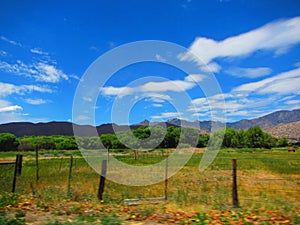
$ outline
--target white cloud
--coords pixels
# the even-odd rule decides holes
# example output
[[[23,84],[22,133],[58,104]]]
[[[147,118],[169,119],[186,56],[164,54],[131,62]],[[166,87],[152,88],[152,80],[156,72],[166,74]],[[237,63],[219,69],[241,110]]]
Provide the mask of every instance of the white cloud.
[[[56,83],[60,81],[61,79],[68,80],[68,76],[60,70],[55,67],[52,65],[47,64],[43,63],[38,63],[35,67],[40,73],[40,74],[35,76],[36,80],[39,81],[54,83]]]
[[[2,61],[0,61],[0,70],[18,75],[23,75],[27,77],[31,77],[38,81],[53,83],[56,83],[63,79],[68,81],[68,75],[63,72],[62,70],[58,69],[53,65],[42,62],[32,64],[28,64],[28,65],[19,60],[14,64],[10,64],[6,62]]]
[[[151,105],[154,107],[163,107],[163,105],[162,104],[154,103]]]
[[[133,93],[134,93],[134,89],[130,87],[115,87],[110,86],[106,87],[101,87],[100,90],[103,95],[113,95],[122,96],[129,95]]]
[[[48,53],[41,50],[37,48],[32,48],[34,49],[30,49],[30,52],[41,55],[50,55]]]
[[[45,87],[43,87],[35,85],[22,85],[18,86],[13,84],[5,83],[0,82],[0,96],[5,96],[3,97],[13,94],[19,94],[23,95],[25,93],[29,93],[33,91],[41,92],[46,93],[52,93],[52,90]]]
[[[300,61],[294,64],[296,67],[300,67]]]
[[[28,98],[24,100],[29,104],[35,105],[39,105],[47,103],[47,101],[43,99],[32,99]]]
[[[74,74],[70,74],[69,77],[77,80],[81,80],[80,77]]]
[[[28,113],[23,113],[23,109],[22,107],[18,105],[14,105],[9,102],[5,100],[1,100],[0,98],[0,123],[19,122],[29,121],[30,122],[45,122],[49,120],[46,118],[30,118]]]
[[[284,102],[289,105],[298,105],[299,108],[300,106],[300,100],[291,100]]]
[[[81,122],[85,121],[89,121],[91,118],[85,115],[80,115],[76,117],[76,121],[80,121]]]
[[[11,44],[17,46],[21,46],[19,47],[23,46],[19,43],[13,40],[7,38],[3,36],[0,36],[0,39]]]
[[[193,74],[186,76],[184,80],[173,80],[158,82],[148,82],[144,84],[139,86],[129,87],[111,87],[113,86],[104,87],[100,88],[100,92],[101,91],[103,95],[112,95],[121,97],[135,93],[151,93],[153,96],[153,93],[158,93],[170,91],[175,92],[183,92],[193,88],[196,86],[196,82],[198,82],[202,81],[205,77],[204,75],[198,74]]]
[[[151,116],[152,119],[165,119],[170,118],[179,117],[184,113],[178,112],[164,112],[159,115]]]
[[[271,69],[267,67],[249,68],[244,68],[237,67],[227,70],[226,73],[228,73],[230,75],[238,77],[242,77],[255,78],[264,76],[269,75],[272,71]]]
[[[206,65],[200,66],[201,71],[208,73],[217,73],[221,70],[221,66],[218,64],[214,62],[210,62],[210,63]]]
[[[82,100],[89,102],[92,102],[92,98],[88,97],[82,97]]]
[[[299,68],[292,70],[278,74],[269,78],[264,79],[260,81],[244,84],[233,89],[232,92],[244,92],[249,93],[254,92],[258,94],[269,94],[273,93],[284,94],[296,94],[300,93],[300,68]]]
[[[206,76],[201,74],[192,74],[188,75],[186,78],[185,76],[185,81],[192,82],[197,82],[195,83],[202,81],[204,79],[205,79]]]
[[[161,56],[162,55],[156,54],[155,56],[156,60],[163,62],[166,62],[166,59]]]
[[[165,102],[166,101],[171,101],[172,99],[169,95],[157,93],[147,93],[146,92],[145,97],[150,99],[152,102],[161,103]]]
[[[8,112],[21,110],[24,109],[20,106],[18,105],[14,105],[12,106],[8,106],[0,108],[0,113],[4,112]]]
[[[170,80],[172,81],[154,82],[149,82],[137,88],[142,92],[164,92],[168,91],[181,92],[192,88],[196,85],[192,82],[179,80]]]
[[[299,108],[300,104],[300,100],[292,99],[297,97],[300,93],[300,68],[280,73],[271,77],[260,80],[261,81],[247,83],[232,89],[232,91],[228,93],[215,95],[208,98],[203,97],[192,100],[190,105],[188,111],[193,113],[193,116],[198,117],[208,117],[210,112],[217,110],[226,110],[226,116],[231,120],[236,117],[249,118],[254,118],[270,112],[275,108],[278,110],[292,108]],[[224,105],[224,99],[225,101],[225,108]]]
[[[189,51],[179,56],[180,60],[192,61],[197,62],[202,68],[203,64],[209,64],[213,60],[217,58],[246,56],[259,50],[270,50],[274,51],[276,55],[285,53],[292,46],[300,42],[300,17],[296,17],[291,19],[282,20],[270,23],[251,31],[219,41],[203,37],[198,37],[189,48]]]
[[[0,50],[0,55],[3,56],[7,56],[9,54],[5,51],[3,50]]]

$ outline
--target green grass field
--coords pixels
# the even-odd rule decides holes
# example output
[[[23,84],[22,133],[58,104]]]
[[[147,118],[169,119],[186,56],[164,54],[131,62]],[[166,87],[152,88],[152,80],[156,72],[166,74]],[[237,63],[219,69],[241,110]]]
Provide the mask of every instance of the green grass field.
[[[267,214],[274,213],[274,223],[285,219],[286,224],[295,224],[300,218],[299,212],[300,208],[300,151],[287,153],[286,149],[222,149],[212,164],[202,173],[198,169],[203,150],[198,150],[182,169],[168,181],[168,202],[163,201],[156,205],[146,203],[136,206],[124,206],[123,199],[164,197],[165,182],[139,187],[126,186],[107,180],[104,195],[104,199],[101,203],[97,198],[97,194],[99,182],[99,174],[92,170],[78,151],[40,151],[39,156],[39,180],[36,181],[35,152],[22,152],[24,159],[21,177],[17,177],[17,184],[16,191],[19,203],[12,206],[2,206],[5,210],[5,219],[20,211],[27,213],[25,219],[31,221],[35,211],[41,216],[38,224],[49,224],[58,218],[62,218],[59,224],[64,224],[69,220],[86,223],[90,219],[90,223],[102,222],[102,224],[108,224],[116,218],[121,218],[114,224],[120,224],[121,219],[125,224],[134,221],[158,221],[170,224],[176,221],[180,223],[211,224],[215,221],[221,221],[221,224],[247,224],[245,218],[249,218],[249,224],[253,220],[252,215],[257,215],[266,224],[272,224],[272,217],[268,218]],[[114,157],[128,164],[140,166],[153,164],[162,160],[168,155],[162,150],[157,150],[147,154],[139,155],[136,161],[132,152],[126,151],[123,155],[119,153],[114,156],[114,152],[110,157]],[[0,192],[3,199],[11,189],[13,170],[13,165],[0,166],[1,187]],[[238,193],[240,208],[232,210],[232,162],[233,158],[237,159],[237,170]],[[0,161],[14,160],[16,152],[1,152]],[[68,180],[71,154],[74,158],[73,163],[72,178],[68,187]],[[175,221],[164,217],[169,213],[179,213],[178,216],[174,215]],[[237,217],[236,222],[226,223],[226,221],[233,221],[233,212],[242,214]],[[36,210],[26,209],[26,202]],[[215,214],[219,216],[213,220]],[[157,215],[153,219],[151,215]],[[92,209],[93,213],[87,210]]]

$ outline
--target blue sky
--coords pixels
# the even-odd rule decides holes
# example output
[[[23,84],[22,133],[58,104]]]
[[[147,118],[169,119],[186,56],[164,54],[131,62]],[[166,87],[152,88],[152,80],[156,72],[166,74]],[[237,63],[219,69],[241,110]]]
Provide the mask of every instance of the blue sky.
[[[225,0],[198,1],[194,0],[110,1],[13,1],[0,1],[0,124],[16,121],[44,122],[51,121],[75,121],[79,123],[90,123],[99,124],[112,122],[125,123],[127,116],[129,123],[136,123],[146,119],[153,121],[164,121],[175,117],[190,120],[211,120],[211,103],[218,110],[224,110],[221,100],[225,100],[227,121],[255,118],[279,110],[300,108],[300,2],[296,0],[266,0],[262,1],[244,0],[235,1]],[[75,119],[72,113],[74,97],[76,90],[88,68],[98,57],[115,48],[131,42],[145,40],[160,40],[174,43],[188,49],[177,56],[178,60],[198,67],[199,71],[193,74],[188,74],[165,63],[164,58],[157,49],[156,59],[162,63],[152,62],[135,64],[122,69],[112,76],[99,91],[96,103],[89,109],[82,109],[82,115],[77,114]],[[208,69],[214,75],[220,86],[223,95],[211,95],[209,103],[199,85],[206,79]],[[129,112],[122,112],[120,101],[129,102],[136,99]],[[82,97],[82,101],[92,102],[88,94]],[[95,121],[91,121],[88,112],[95,112]],[[111,109],[119,103],[116,113]],[[174,105],[175,100],[181,104],[179,108]],[[190,99],[181,98],[186,94]]]

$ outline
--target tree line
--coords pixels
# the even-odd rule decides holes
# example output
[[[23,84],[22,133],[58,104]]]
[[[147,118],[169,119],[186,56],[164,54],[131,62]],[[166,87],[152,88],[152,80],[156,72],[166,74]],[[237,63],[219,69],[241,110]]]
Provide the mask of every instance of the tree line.
[[[158,126],[151,127],[147,126],[142,126],[137,129],[119,132],[115,134],[103,134],[99,137],[79,137],[55,135],[53,136],[26,136],[18,138],[14,135],[10,133],[0,133],[0,151],[13,151],[17,150],[22,151],[28,151],[37,149],[54,150],[76,150],[78,147],[88,149],[98,149],[102,146],[108,149],[121,149],[132,148],[136,149],[159,148],[176,148],[179,144],[179,147],[207,147],[211,135],[214,137],[213,140],[220,143],[222,147],[243,148],[267,148],[288,146],[288,141],[286,137],[278,139],[267,133],[257,126],[244,130],[238,131],[232,128],[227,128],[213,132],[212,134],[199,134],[199,130],[192,128],[175,127],[171,126],[166,129],[162,127]]]

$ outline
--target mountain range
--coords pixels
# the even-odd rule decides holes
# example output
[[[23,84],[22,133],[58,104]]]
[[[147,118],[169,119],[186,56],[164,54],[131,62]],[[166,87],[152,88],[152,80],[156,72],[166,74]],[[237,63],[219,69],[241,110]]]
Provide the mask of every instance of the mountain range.
[[[254,126],[259,126],[264,130],[277,137],[285,136],[292,139],[300,140],[300,109],[296,109],[290,111],[286,110],[278,111],[269,114],[258,118],[246,120],[242,120],[235,122],[227,123],[226,126],[239,130],[243,129],[246,130]],[[55,122],[41,123],[19,122],[13,122],[0,125],[0,133],[8,132],[14,134],[18,137],[26,136],[57,135],[73,136],[73,125],[79,128],[80,133],[76,135],[85,136],[92,136],[95,132],[95,127],[88,125],[79,125],[68,122]],[[164,122],[151,122],[152,125],[162,125],[167,127],[171,126],[200,128],[203,133],[209,133],[213,124],[216,127],[224,127],[223,123],[215,121],[193,121],[193,122],[175,118]],[[142,122],[128,126],[126,125],[118,125],[113,123],[96,126],[97,131],[99,135],[108,133],[112,133],[129,129],[135,129],[141,126],[148,126],[150,123],[147,119]]]

